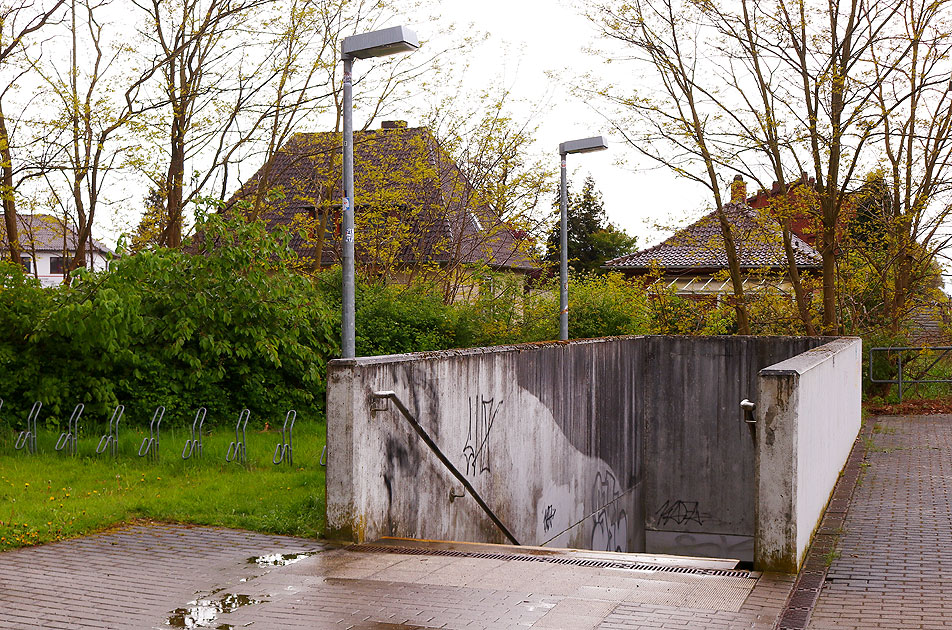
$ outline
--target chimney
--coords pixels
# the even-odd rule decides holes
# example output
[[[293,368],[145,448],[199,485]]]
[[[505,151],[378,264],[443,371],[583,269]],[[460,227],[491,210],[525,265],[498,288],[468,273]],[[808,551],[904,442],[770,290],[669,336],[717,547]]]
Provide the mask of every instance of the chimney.
[[[407,121],[401,120],[386,120],[381,122],[381,129],[385,130],[392,129],[406,129],[408,125]]]
[[[731,203],[740,204],[746,203],[747,195],[747,190],[746,183],[741,174],[736,174],[731,185]]]

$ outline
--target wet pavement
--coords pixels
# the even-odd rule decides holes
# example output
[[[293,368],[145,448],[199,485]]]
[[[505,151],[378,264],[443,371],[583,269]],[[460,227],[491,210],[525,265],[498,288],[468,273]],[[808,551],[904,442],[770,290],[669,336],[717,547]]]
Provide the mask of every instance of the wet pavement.
[[[162,524],[138,524],[89,537],[0,554],[0,630],[23,630],[36,628],[163,629],[169,628],[359,630],[554,628],[565,630],[658,628],[707,629],[743,628],[774,629],[782,613],[797,612],[794,627],[817,630],[881,628],[952,628],[952,429],[952,416],[874,418],[855,490],[848,470],[840,482],[850,482],[848,508],[835,507],[837,525],[825,534],[836,543],[810,552],[825,557],[810,606],[800,611],[790,595],[794,577],[736,570],[730,562],[656,556],[391,540],[348,548],[317,541],[222,529]]]
[[[865,462],[835,552],[829,555],[829,569],[808,626],[812,630],[887,628],[893,629],[952,628],[952,415],[875,418]]]
[[[489,545],[435,544],[390,540],[358,547],[338,547],[324,542],[221,529],[162,524],[141,524],[98,535],[0,554],[0,629],[64,628],[133,629],[204,628],[404,630],[438,628],[473,630],[511,628],[772,628],[792,582],[792,577],[733,570],[733,563],[630,554],[540,550]]]

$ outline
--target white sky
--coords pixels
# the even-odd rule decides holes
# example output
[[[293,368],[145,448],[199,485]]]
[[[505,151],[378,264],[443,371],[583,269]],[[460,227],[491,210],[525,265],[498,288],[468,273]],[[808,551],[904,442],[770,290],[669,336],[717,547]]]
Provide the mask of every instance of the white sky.
[[[604,196],[606,210],[612,222],[639,237],[639,248],[659,241],[671,232],[652,227],[659,223],[670,226],[672,219],[682,224],[688,217],[695,218],[706,211],[705,191],[695,184],[640,160],[635,153],[610,132],[610,126],[593,107],[570,94],[568,83],[588,73],[598,77],[609,71],[618,73],[613,79],[620,83],[633,76],[623,63],[606,67],[601,58],[584,50],[599,43],[596,28],[570,0],[442,0],[442,17],[462,27],[468,24],[489,35],[489,39],[472,57],[467,74],[475,85],[486,85],[501,73],[515,96],[544,105],[535,120],[538,124],[538,150],[551,156],[553,167],[558,168],[558,144],[563,141],[605,134],[611,147],[607,152],[567,156],[570,178],[577,188],[588,174],[592,175]],[[426,32],[428,24],[413,24],[422,40],[439,40],[439,35]],[[558,74],[559,80],[549,79],[547,72]],[[499,53],[501,49],[511,50],[508,55]]]
[[[532,116],[538,126],[536,151],[551,162],[552,170],[557,173],[559,156],[557,149],[560,142],[597,135],[606,135],[611,149],[600,153],[568,156],[569,175],[577,191],[586,175],[592,174],[603,195],[609,220],[637,237],[639,248],[652,244],[669,235],[672,222],[683,224],[707,211],[705,191],[697,185],[638,159],[635,153],[610,132],[610,126],[593,107],[570,94],[570,83],[589,73],[601,80],[610,71],[616,73],[613,80],[624,87],[638,78],[624,63],[606,66],[599,56],[585,51],[585,47],[599,44],[596,29],[574,4],[585,0],[439,0],[440,22],[453,22],[461,32],[476,31],[486,33],[489,39],[462,61],[467,65],[465,87],[478,91],[502,80],[513,96],[515,118]],[[138,219],[122,210],[130,204],[119,204],[114,210],[100,213],[94,235],[113,248],[120,232],[133,228]],[[438,49],[449,43],[441,25],[419,15],[398,16],[386,25],[405,24],[415,29],[422,41]],[[419,112],[407,111],[405,116],[411,126],[420,123],[427,108],[423,103]],[[129,194],[137,211],[144,193]],[[660,223],[669,227],[660,231],[653,226]],[[359,112],[355,113],[355,125],[361,125]],[[242,177],[249,170],[241,168]],[[554,72],[555,80],[546,75]]]

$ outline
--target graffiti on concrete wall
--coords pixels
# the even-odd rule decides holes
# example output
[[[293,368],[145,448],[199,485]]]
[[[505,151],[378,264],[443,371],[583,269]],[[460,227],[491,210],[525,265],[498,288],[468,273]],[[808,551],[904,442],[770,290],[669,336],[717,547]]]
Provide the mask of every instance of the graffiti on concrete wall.
[[[475,475],[490,471],[490,435],[503,401],[478,395],[469,399],[469,415],[467,440],[462,452],[466,465],[466,475]]]
[[[670,500],[665,502],[662,506],[656,513],[662,526],[672,524],[682,525],[689,522],[694,522],[699,525],[703,525],[698,507],[699,503],[695,501]]]
[[[623,493],[612,471],[597,472],[592,489],[592,508],[598,510],[593,517],[593,527],[591,543],[591,549],[609,551],[624,552],[628,551],[628,516],[625,510],[621,508],[619,498]]]
[[[546,508],[543,514],[543,522],[544,532],[548,533],[552,529],[553,521],[557,512],[553,505],[549,504]]]

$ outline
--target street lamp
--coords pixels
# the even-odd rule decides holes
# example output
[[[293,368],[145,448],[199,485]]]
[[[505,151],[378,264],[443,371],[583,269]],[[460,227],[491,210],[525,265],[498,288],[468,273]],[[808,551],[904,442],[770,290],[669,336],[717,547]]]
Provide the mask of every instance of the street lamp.
[[[342,201],[343,219],[342,266],[342,358],[352,358],[356,357],[355,340],[355,271],[354,248],[354,206],[353,138],[352,99],[352,70],[354,60],[385,56],[405,52],[411,52],[419,48],[418,36],[404,25],[346,37],[341,43],[341,59],[344,65],[342,114],[343,118],[343,174],[344,196]]]
[[[568,244],[567,240],[568,224],[567,214],[568,210],[566,154],[588,153],[608,149],[607,144],[602,136],[594,137],[563,142],[559,146],[561,169],[560,204],[561,214],[560,245],[560,340],[568,340],[568,275],[567,252]]]

